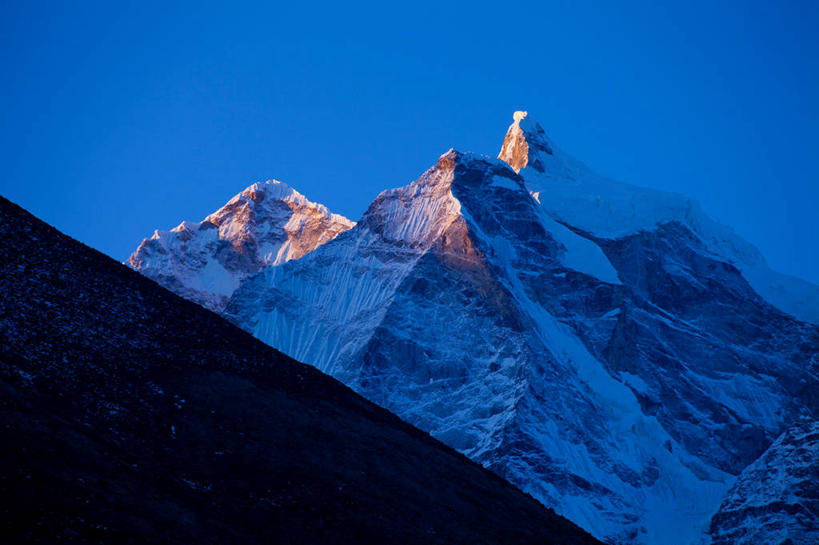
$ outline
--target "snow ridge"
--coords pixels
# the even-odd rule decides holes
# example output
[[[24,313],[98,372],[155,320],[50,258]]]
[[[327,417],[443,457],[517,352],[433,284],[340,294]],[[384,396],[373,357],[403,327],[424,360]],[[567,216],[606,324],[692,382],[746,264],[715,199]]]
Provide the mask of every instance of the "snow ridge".
[[[355,225],[344,217],[330,212],[325,206],[310,201],[303,195],[281,182],[272,180],[253,184],[235,196],[221,208],[200,222],[185,221],[169,231],[155,231],[152,237],[144,240],[125,263],[175,292],[215,311],[221,311],[231,295],[245,277],[262,269],[279,265],[292,259],[296,259]]]
[[[701,238],[713,254],[727,260],[742,271],[746,279],[760,296],[781,310],[804,321],[819,323],[819,287],[799,279],[770,270],[758,249],[738,236],[729,228],[710,219],[694,199],[680,194],[639,187],[608,179],[593,172],[584,164],[554,146],[540,125],[526,111],[514,114],[514,121],[508,130],[499,157],[519,172],[533,195],[552,218],[577,230],[602,238],[616,239],[642,231],[649,231],[661,224],[676,222],[684,224]]]

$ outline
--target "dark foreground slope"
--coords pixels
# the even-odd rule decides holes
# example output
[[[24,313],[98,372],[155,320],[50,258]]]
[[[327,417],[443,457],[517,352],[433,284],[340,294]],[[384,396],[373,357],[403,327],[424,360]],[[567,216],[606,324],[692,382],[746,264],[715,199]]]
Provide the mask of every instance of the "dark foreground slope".
[[[332,543],[336,542],[427,543],[596,543],[592,538],[504,481],[313,368],[291,360],[209,312],[174,295],[131,270],[65,236],[0,197],[0,528],[4,541],[58,543]]]

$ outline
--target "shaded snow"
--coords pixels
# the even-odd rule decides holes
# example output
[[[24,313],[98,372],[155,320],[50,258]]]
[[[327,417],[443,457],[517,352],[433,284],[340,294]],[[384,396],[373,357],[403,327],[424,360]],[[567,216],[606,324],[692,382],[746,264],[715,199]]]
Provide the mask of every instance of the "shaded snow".
[[[574,228],[601,238],[614,239],[654,228],[663,223],[679,222],[691,228],[706,244],[714,254],[736,266],[759,295],[778,308],[804,321],[819,323],[819,286],[771,270],[758,250],[727,227],[708,218],[695,200],[680,194],[640,187],[615,181],[596,174],[585,165],[554,146],[534,119],[524,113],[517,112],[509,131],[510,138],[529,140],[527,166],[519,171],[526,185],[551,217]],[[511,160],[506,144],[500,154],[500,158]]]

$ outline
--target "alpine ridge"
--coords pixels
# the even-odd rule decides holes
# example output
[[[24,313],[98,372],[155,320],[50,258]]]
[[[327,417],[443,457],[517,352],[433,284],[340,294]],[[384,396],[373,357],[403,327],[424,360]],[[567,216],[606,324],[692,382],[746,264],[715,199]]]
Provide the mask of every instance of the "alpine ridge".
[[[735,486],[741,476],[795,422],[816,420],[819,353],[819,287],[769,270],[756,248],[710,218],[689,197],[629,185],[604,178],[558,148],[531,115],[520,111],[507,131],[498,159],[450,150],[414,183],[380,193],[356,225],[302,257],[245,277],[224,308],[223,315],[261,340],[298,359],[309,362],[489,468],[598,537],[610,543],[684,545],[727,534],[744,523],[762,525],[754,536],[781,536],[749,510],[734,509],[731,516],[714,515],[742,502],[726,498],[749,488]],[[811,515],[787,527],[794,541],[810,534],[817,518]]]
[[[234,197],[224,206],[200,222],[184,222],[170,231],[156,231],[151,238],[144,240],[125,263],[180,295],[215,311],[221,310],[242,279],[265,268],[298,258],[331,239],[354,224],[342,216],[332,213],[324,206],[311,201],[282,182],[272,180],[252,185]]]
[[[705,249],[739,269],[743,277],[760,296],[780,310],[803,321],[819,323],[819,287],[802,280],[771,270],[758,250],[727,227],[708,218],[695,200],[683,195],[634,186],[602,177],[591,170],[584,164],[556,148],[540,125],[526,112],[520,111],[515,113],[499,156],[519,172],[524,167],[521,174],[533,195],[552,217],[576,230],[606,239],[617,239],[643,231],[650,231],[664,224],[674,223],[682,225],[701,240]]]

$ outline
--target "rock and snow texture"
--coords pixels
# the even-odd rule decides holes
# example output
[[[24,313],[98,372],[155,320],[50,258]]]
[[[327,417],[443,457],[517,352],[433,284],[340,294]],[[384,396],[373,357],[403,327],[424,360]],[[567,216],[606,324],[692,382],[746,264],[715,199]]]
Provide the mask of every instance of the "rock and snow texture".
[[[737,478],[797,418],[819,412],[819,340],[817,287],[771,272],[755,248],[704,215],[693,201],[679,195],[634,187],[602,178],[558,149],[532,118],[518,111],[503,144],[500,160],[450,151],[414,183],[379,194],[357,225],[305,256],[247,277],[236,291],[222,313],[265,342],[344,381],[353,388],[498,473],[608,543],[687,544],[701,539]]]
[[[577,160],[556,148],[539,124],[523,111],[515,113],[499,156],[520,172],[531,192],[553,218],[578,230],[606,239],[614,239],[654,229],[658,226],[674,222],[680,224],[701,240],[706,250],[740,270],[744,278],[761,297],[779,309],[803,321],[819,323],[819,287],[799,279],[771,270],[758,250],[727,227],[708,218],[695,200],[683,195],[634,186],[602,177]]]
[[[144,240],[125,263],[169,289],[214,311],[222,310],[230,296],[244,278],[265,268],[278,265],[292,259],[297,259],[355,225],[344,217],[332,213],[324,206],[313,202],[283,183],[273,180],[252,185],[234,197],[224,206],[200,222],[185,221],[171,231],[156,231],[152,237]]]
[[[750,545],[765,544],[813,545],[819,542],[819,421],[806,419],[796,423],[784,432],[765,452],[762,456],[743,471],[723,502],[717,514],[712,518],[710,530],[713,545]]]
[[[814,542],[819,523],[819,491],[814,484],[819,478],[816,462],[816,436],[806,432],[804,423],[780,437],[761,459],[748,466],[792,422],[819,410],[819,327],[819,287],[770,270],[756,248],[704,214],[696,202],[684,196],[636,187],[603,178],[554,146],[541,127],[524,112],[517,112],[499,155],[520,173],[527,187],[550,217],[600,246],[615,267],[627,292],[615,330],[600,353],[609,373],[628,386],[638,398],[644,413],[654,416],[689,453],[711,467],[740,477],[710,525],[716,543],[731,543],[742,536],[753,536],[746,543]],[[796,455],[781,446],[783,440],[797,450]],[[798,488],[800,505],[792,505]],[[767,470],[767,485],[758,484]],[[692,516],[691,527],[702,525]],[[710,505],[705,496],[700,506]],[[686,534],[684,525],[676,535]],[[800,467],[789,471],[788,464]]]

